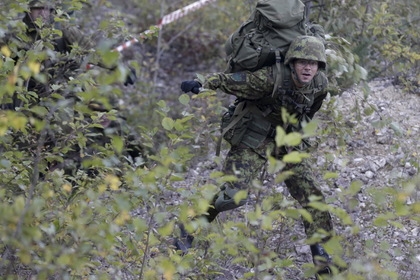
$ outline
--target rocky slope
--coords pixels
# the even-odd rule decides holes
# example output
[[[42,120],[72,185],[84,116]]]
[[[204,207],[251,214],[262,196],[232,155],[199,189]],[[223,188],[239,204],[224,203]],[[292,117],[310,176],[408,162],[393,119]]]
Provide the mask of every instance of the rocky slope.
[[[347,210],[360,230],[358,234],[351,235],[348,227],[338,227],[339,233],[346,237],[350,261],[354,261],[358,264],[367,263],[379,263],[391,271],[396,270],[399,275],[398,279],[420,279],[420,271],[418,267],[420,260],[419,223],[405,215],[405,210],[420,200],[420,178],[418,174],[420,146],[420,124],[419,95],[405,93],[400,89],[392,85],[391,81],[382,79],[370,82],[371,93],[365,99],[361,92],[356,89],[349,90],[336,100],[336,109],[343,114],[342,124],[350,128],[350,133],[344,137],[344,151],[337,144],[337,139],[331,138],[323,144],[316,154],[318,166],[327,165],[329,170],[337,172],[338,176],[332,183],[324,185],[324,192],[332,203]],[[353,194],[348,190],[352,188],[352,182],[360,182],[360,190]],[[395,203],[397,196],[400,203]],[[386,279],[373,277],[371,279]],[[332,155],[328,160],[327,154]],[[373,267],[372,275],[375,275]]]
[[[393,85],[390,80],[380,79],[368,83],[371,91],[366,97],[357,86],[345,92],[340,96],[332,98],[327,102],[319,116],[321,130],[325,136],[319,136],[320,143],[317,150],[313,155],[314,164],[320,173],[319,178],[323,191],[329,204],[345,210],[353,221],[353,225],[344,225],[343,221],[334,216],[336,232],[342,237],[343,259],[352,264],[348,271],[362,273],[369,279],[389,279],[377,271],[380,266],[389,274],[396,273],[395,279],[420,279],[420,257],[419,222],[406,215],[405,211],[420,200],[420,178],[418,173],[420,146],[419,138],[420,134],[420,95],[408,94]],[[289,222],[283,224],[279,223],[270,234],[266,244],[281,257],[294,259],[296,265],[285,270],[284,279],[304,279],[305,264],[312,262],[309,247],[304,244],[305,238],[302,222]],[[198,181],[197,177],[205,177],[212,171],[213,153],[209,153],[209,157],[191,169],[183,185]],[[239,279],[250,269],[237,264],[225,263],[221,266],[223,275],[213,279]],[[243,219],[246,212],[253,209],[252,202],[239,209],[222,213],[218,218],[217,226],[221,230],[222,224],[230,220]],[[267,186],[265,195],[272,195],[276,192],[280,192],[293,201],[283,184],[275,184],[273,178],[268,177],[263,184]],[[332,174],[328,180],[321,175],[326,173]],[[401,203],[394,203],[397,197]]]

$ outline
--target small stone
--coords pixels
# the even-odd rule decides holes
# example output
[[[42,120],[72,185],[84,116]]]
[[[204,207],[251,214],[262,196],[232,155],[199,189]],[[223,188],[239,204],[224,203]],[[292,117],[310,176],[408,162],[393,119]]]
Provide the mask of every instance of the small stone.
[[[365,174],[366,177],[370,179],[372,179],[374,177],[374,173],[371,171],[367,171]]]

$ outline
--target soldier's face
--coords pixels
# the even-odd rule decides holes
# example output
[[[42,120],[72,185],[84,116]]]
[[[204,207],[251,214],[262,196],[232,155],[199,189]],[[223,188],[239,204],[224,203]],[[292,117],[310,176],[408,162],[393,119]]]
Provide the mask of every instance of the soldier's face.
[[[294,66],[296,73],[296,74],[300,82],[306,84],[312,81],[318,70],[318,62],[313,60],[298,59],[294,61]]]
[[[31,8],[29,14],[32,21],[36,21],[39,17],[40,18],[42,19],[44,23],[48,23],[50,20],[51,12],[49,8]]]

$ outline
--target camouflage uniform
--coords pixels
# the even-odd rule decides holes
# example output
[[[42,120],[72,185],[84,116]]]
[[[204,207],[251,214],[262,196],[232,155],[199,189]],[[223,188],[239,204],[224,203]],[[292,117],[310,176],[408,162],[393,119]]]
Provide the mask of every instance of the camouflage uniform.
[[[238,181],[225,183],[221,188],[220,192],[216,194],[207,213],[204,217],[211,223],[219,213],[236,208],[246,203],[246,199],[236,203],[233,198],[239,190],[249,190],[253,180],[258,179],[267,161],[267,150],[280,161],[290,148],[282,147],[276,147],[275,138],[276,126],[282,126],[287,132],[299,130],[302,121],[309,121],[320,108],[325,97],[328,81],[325,74],[318,69],[325,70],[326,62],[324,45],[320,40],[310,36],[300,36],[292,42],[286,55],[284,64],[277,63],[253,72],[245,71],[234,73],[217,73],[206,76],[205,81],[184,81],[180,88],[185,92],[191,91],[198,94],[200,86],[214,90],[219,89],[238,98],[233,108],[222,117],[222,136],[232,145],[224,164],[223,173],[237,176]],[[304,221],[305,230],[308,238],[321,229],[331,234],[333,227],[330,214],[308,206],[310,196],[315,196],[324,198],[308,162],[304,160],[297,164],[287,164],[284,171],[292,171],[292,175],[284,181],[290,193],[312,216],[313,222]],[[320,244],[312,244],[311,249],[315,264],[319,266],[318,274],[331,274],[329,266],[331,259]],[[317,62],[318,67],[312,79],[305,82],[301,81],[296,70],[295,59],[302,63]],[[174,246],[185,253],[192,245],[193,237],[187,233],[181,224],[181,239],[176,239]],[[282,108],[286,109],[290,115],[294,115],[299,122],[293,124],[283,123],[282,114]],[[323,262],[319,263],[316,257],[321,257]]]
[[[41,66],[40,71],[44,74],[45,80],[41,81],[34,78],[30,77],[26,84],[25,92],[35,92],[38,97],[30,101],[28,105],[33,105],[39,102],[41,98],[47,97],[55,91],[50,88],[54,84],[66,84],[70,78],[81,71],[80,67],[83,61],[84,57],[88,55],[93,47],[93,43],[75,26],[68,26],[62,27],[53,26],[53,16],[45,20],[44,26],[38,27],[30,16],[30,12],[26,12],[23,20],[27,28],[26,33],[22,34],[8,34],[0,40],[0,45],[7,45],[11,52],[11,58],[17,62],[26,60],[29,53],[43,57],[42,53],[47,53],[47,58],[41,59]],[[15,93],[11,99],[3,99],[0,103],[1,109],[13,109],[24,105],[23,99],[20,93]],[[29,3],[30,9],[50,9],[52,14],[54,9],[46,2],[36,0]],[[78,55],[69,55],[72,50],[74,45],[78,45],[80,50]],[[60,92],[60,94],[66,97],[75,93],[65,92]],[[50,28],[52,32],[45,32],[41,37],[41,31]],[[60,36],[52,30],[60,30],[63,36]]]
[[[206,77],[206,81],[203,85],[204,88],[214,89],[220,89],[224,92],[246,100],[250,103],[254,102],[263,113],[270,107],[270,113],[265,117],[272,122],[273,128],[277,125],[283,126],[281,119],[281,106],[288,107],[289,114],[296,113],[298,119],[311,118],[319,110],[326,95],[325,89],[327,85],[327,80],[324,72],[319,72],[304,90],[309,90],[320,87],[324,89],[310,95],[305,95],[310,100],[303,114],[294,111],[291,103],[286,104],[274,103],[270,105],[259,105],[257,101],[264,97],[270,97],[273,90],[274,82],[273,67],[266,67],[255,72],[243,72],[228,74],[222,73],[212,74]],[[235,174],[239,177],[237,182],[224,185],[220,194],[216,195],[215,201],[211,204],[215,207],[210,209],[207,218],[210,223],[219,212],[235,208],[240,205],[216,206],[216,201],[221,195],[233,197],[237,190],[248,190],[253,179],[257,179],[267,160],[265,151],[271,150],[276,158],[281,159],[286,153],[285,149],[279,149],[275,148],[274,134],[270,134],[258,147],[250,147],[243,143],[233,145],[228,153],[223,170],[227,174]],[[312,214],[314,223],[304,222],[307,235],[311,236],[318,228],[329,232],[333,229],[329,212],[323,212],[307,206],[310,195],[323,196],[315,179],[310,166],[307,161],[297,164],[288,164],[285,170],[291,170],[294,174],[285,181],[291,195],[307,210]],[[293,94],[299,97],[300,93],[294,92]]]
[[[88,109],[102,113],[109,112],[110,108],[106,108],[101,104],[94,101],[88,101],[87,108],[83,109],[85,113],[77,112],[76,103],[82,101],[78,95],[84,90],[82,85],[76,85],[71,82],[72,78],[86,71],[83,67],[89,57],[89,63],[111,70],[115,68],[105,67],[94,55],[93,51],[94,44],[75,26],[53,26],[53,18],[45,19],[44,26],[38,27],[27,11],[23,19],[28,31],[24,34],[8,34],[0,42],[0,46],[7,45],[11,51],[11,58],[18,63],[27,59],[28,54],[39,55],[45,59],[40,58],[41,66],[40,71],[45,79],[41,80],[31,76],[25,83],[24,90],[17,87],[17,91],[11,96],[4,96],[0,101],[0,110],[18,110],[25,113],[27,117],[40,119],[37,115],[32,113],[30,109],[35,106],[43,106],[50,112],[57,111],[49,126],[45,143],[46,149],[68,145],[66,138],[77,133],[72,126],[76,118],[85,127],[94,122],[91,118]],[[51,162],[47,169],[64,169],[67,174],[73,174],[81,167],[82,157],[87,158],[86,154],[94,156],[97,152],[97,147],[104,147],[114,135],[126,136],[131,135],[129,141],[130,149],[129,154],[139,156],[142,151],[132,130],[121,116],[110,113],[106,114],[96,121],[102,128],[91,126],[88,131],[83,131],[83,135],[89,135],[86,139],[86,146],[82,154],[81,149],[77,143],[65,153],[63,162]],[[13,141],[22,150],[30,151],[34,141],[15,135]],[[29,5],[30,9],[50,9],[51,14],[54,10],[48,1],[34,0]],[[53,97],[52,93],[61,95],[65,101]],[[134,83],[134,76],[129,77],[128,83]],[[59,36],[57,30],[62,31],[62,36]],[[58,105],[59,101],[66,106]],[[52,32],[45,32],[49,28]],[[4,148],[0,147],[0,152]]]

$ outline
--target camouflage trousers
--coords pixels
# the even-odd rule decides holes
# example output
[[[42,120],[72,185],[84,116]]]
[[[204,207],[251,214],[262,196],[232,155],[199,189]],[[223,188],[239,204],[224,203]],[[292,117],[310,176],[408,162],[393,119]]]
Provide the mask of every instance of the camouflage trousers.
[[[250,190],[253,180],[259,179],[261,172],[267,161],[266,154],[268,149],[275,152],[271,153],[278,159],[285,155],[285,152],[276,152],[275,143],[273,139],[266,139],[263,145],[257,149],[252,149],[243,145],[232,146],[225,160],[223,171],[226,174],[236,175],[238,181],[223,185],[221,190],[215,197],[211,207],[208,212],[207,220],[210,222],[215,219],[218,213],[238,207],[244,204],[244,202],[233,207],[221,208],[216,202],[219,198],[229,199],[229,194],[225,189],[230,189],[234,195],[238,190]],[[292,197],[298,201],[300,205],[312,215],[313,223],[304,220],[305,231],[308,237],[312,236],[319,228],[328,232],[332,232],[333,228],[330,213],[318,210],[308,206],[310,196],[322,197],[321,202],[324,202],[324,197],[316,181],[311,167],[307,161],[303,161],[298,164],[288,164],[283,171],[291,171],[294,173],[286,179],[285,183]]]

